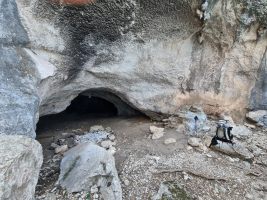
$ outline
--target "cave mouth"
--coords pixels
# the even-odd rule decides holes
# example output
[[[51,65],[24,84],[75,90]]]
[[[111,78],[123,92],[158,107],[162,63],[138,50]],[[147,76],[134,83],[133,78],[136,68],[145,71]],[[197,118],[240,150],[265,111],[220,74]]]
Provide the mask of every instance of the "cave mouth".
[[[91,115],[94,117],[109,117],[116,116],[118,115],[118,111],[115,105],[112,103],[102,98],[98,97],[91,96],[79,95],[74,99],[64,112],[65,113],[70,114],[87,115]]]
[[[63,129],[71,126],[73,129],[76,125],[76,128],[79,128],[79,124],[81,124],[98,119],[102,119],[104,120],[108,118],[124,117],[127,118],[132,117],[143,116],[145,115],[124,101],[116,95],[110,92],[103,90],[91,90],[82,93],[72,100],[69,106],[63,111],[57,114],[53,114],[40,117],[36,129],[36,133],[39,134],[44,131],[60,129]]]

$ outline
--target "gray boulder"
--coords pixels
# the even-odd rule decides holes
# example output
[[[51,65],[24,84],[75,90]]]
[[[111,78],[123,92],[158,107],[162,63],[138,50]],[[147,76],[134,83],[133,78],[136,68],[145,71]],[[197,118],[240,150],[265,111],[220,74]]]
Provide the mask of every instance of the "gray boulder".
[[[35,124],[37,123],[39,102],[39,98],[37,92],[37,85],[39,81],[39,76],[34,63],[24,49],[29,42],[27,34],[20,21],[17,6],[15,0],[0,0],[0,76],[0,134],[19,135],[26,135],[31,137],[35,137]]]
[[[40,170],[43,158],[41,145],[35,140],[22,136],[0,135],[0,185],[0,200],[30,200],[34,199],[35,187],[37,183]]]
[[[211,148],[226,154],[234,156],[239,157],[242,159],[249,160],[253,159],[254,155],[243,145],[240,143],[236,143],[232,144],[224,142],[218,141],[217,140],[218,144],[216,145],[211,146]]]
[[[86,191],[90,191],[91,187],[95,185],[100,188],[100,192],[102,196],[105,200],[118,200],[122,199],[122,192],[120,182],[115,165],[114,157],[103,148],[93,144],[89,143],[82,143],[66,152],[60,166],[59,184],[64,188],[70,193],[75,192]]]
[[[240,125],[235,126],[233,127],[233,131],[232,131],[234,136],[240,139],[245,139],[252,135],[252,131],[248,128],[246,126]]]
[[[246,116],[247,119],[255,123],[257,123],[257,125],[266,126],[267,128],[267,110],[258,110],[256,111],[252,111],[247,113]]]

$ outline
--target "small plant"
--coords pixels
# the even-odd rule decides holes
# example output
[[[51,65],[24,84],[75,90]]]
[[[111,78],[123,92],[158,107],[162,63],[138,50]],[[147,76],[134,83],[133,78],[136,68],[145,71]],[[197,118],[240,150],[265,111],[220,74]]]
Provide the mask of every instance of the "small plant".
[[[86,195],[86,200],[90,200],[91,198],[91,193],[89,191]]]

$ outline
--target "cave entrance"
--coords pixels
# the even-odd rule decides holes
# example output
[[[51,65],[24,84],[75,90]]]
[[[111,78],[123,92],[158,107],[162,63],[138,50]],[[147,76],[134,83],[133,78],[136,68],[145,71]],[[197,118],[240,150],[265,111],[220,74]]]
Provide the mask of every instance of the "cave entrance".
[[[87,115],[91,115],[95,117],[97,116],[104,117],[118,116],[118,111],[115,105],[112,103],[102,98],[91,96],[80,95],[74,99],[71,103],[69,107],[63,112],[73,114]]]
[[[79,126],[82,126],[87,123],[87,124],[97,119],[103,119],[119,117],[126,117],[143,116],[143,114],[116,95],[114,93],[103,90],[89,90],[80,94],[75,98],[71,102],[69,106],[61,113],[44,116],[39,119],[36,130],[37,134],[51,130],[61,129],[75,128],[79,128]]]

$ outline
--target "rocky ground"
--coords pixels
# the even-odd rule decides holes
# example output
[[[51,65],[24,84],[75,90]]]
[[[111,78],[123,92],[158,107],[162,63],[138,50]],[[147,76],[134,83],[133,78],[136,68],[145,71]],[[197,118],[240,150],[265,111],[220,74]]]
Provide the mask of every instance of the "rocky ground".
[[[96,143],[110,151],[115,156],[116,166],[122,186],[124,200],[137,199],[197,199],[201,200],[216,199],[235,200],[242,199],[267,199],[267,130],[249,125],[234,127],[233,132],[236,136],[234,140],[248,148],[253,154],[255,158],[247,160],[241,157],[231,156],[218,152],[208,148],[211,136],[215,134],[216,122],[208,119],[204,128],[196,133],[189,133],[183,124],[178,124],[172,119],[167,119],[162,122],[154,122],[144,117],[126,118],[82,118],[73,116],[69,118],[48,118],[39,124],[38,139],[43,146],[44,152],[44,161],[36,192],[36,199],[89,199],[102,199],[97,189],[91,187],[91,191],[69,194],[58,185],[57,181],[60,172],[59,165],[65,151],[90,135],[90,140],[95,140]],[[103,132],[108,134],[103,136]]]

